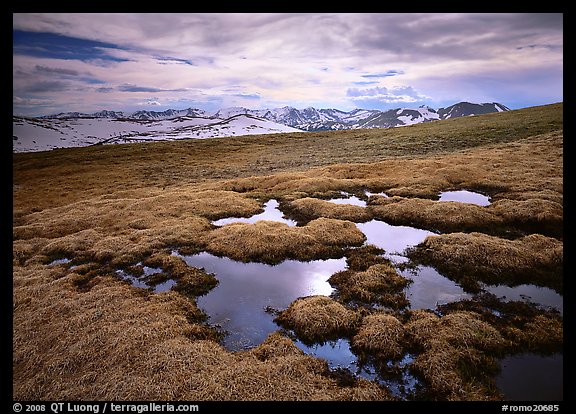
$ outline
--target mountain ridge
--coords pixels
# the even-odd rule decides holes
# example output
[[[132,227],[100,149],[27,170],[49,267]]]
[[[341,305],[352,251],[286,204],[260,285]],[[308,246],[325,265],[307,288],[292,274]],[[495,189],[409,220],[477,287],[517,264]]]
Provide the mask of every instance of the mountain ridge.
[[[423,105],[416,108],[396,108],[384,111],[372,109],[356,108],[350,111],[345,111],[334,108],[321,108],[307,107],[303,109],[298,109],[290,106],[262,109],[251,109],[243,107],[232,107],[222,108],[213,113],[197,108],[188,108],[180,110],[170,109],[163,111],[140,110],[132,113],[127,113],[120,111],[103,110],[92,113],[68,112],[36,117],[40,119],[57,119],[102,118],[150,121],[167,120],[184,117],[192,117],[216,119],[227,119],[235,115],[246,114],[305,131],[337,130],[363,128],[386,128],[447,119],[454,117],[477,115],[494,112],[509,111],[507,107],[497,102],[483,103],[473,103],[462,101],[448,107],[436,109]]]
[[[355,109],[347,112],[332,108],[324,109],[308,107],[301,110],[288,106],[272,109],[253,110],[242,107],[223,108],[212,114],[197,108],[178,110],[152,111],[142,110],[129,114],[119,111],[103,110],[88,114],[77,112],[70,112],[35,118],[13,116],[13,152],[42,151],[59,148],[137,142],[199,139],[259,134],[346,130],[364,128],[391,128],[466,116],[471,116],[494,112],[509,111],[507,107],[498,103],[477,103],[461,102],[445,108],[435,109],[425,105],[415,108],[398,108],[385,111],[362,109]]]

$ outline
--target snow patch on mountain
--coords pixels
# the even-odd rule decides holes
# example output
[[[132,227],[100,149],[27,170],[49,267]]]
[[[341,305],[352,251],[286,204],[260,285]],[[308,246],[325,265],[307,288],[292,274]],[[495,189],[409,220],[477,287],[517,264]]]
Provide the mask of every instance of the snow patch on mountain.
[[[234,115],[227,119],[197,117],[185,116],[171,119],[149,120],[98,118],[56,118],[46,119],[13,117],[13,152],[43,151],[60,148],[88,146],[93,145],[188,139],[200,139],[220,137],[288,132],[303,132],[299,130],[249,115]]]
[[[117,143],[216,137],[287,132],[346,130],[364,128],[390,128],[461,117],[508,111],[508,107],[495,102],[478,104],[466,102],[461,102],[448,107],[436,110],[428,106],[421,106],[417,108],[397,108],[386,111],[362,109],[355,109],[348,112],[336,109],[320,109],[309,107],[300,110],[289,106],[270,109],[250,109],[242,107],[221,108],[213,114],[197,108],[178,110],[153,111],[143,110],[128,114],[121,112],[104,110],[89,114],[77,112],[69,112],[36,118],[13,117],[13,152],[50,150],[54,148]]]

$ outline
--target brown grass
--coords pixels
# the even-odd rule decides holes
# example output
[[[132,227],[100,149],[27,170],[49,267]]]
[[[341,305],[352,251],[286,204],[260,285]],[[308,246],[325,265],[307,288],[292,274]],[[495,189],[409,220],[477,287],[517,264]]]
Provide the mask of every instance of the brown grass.
[[[452,231],[504,232],[509,239],[525,233],[537,233],[512,241],[475,233],[458,233],[427,239],[425,253],[435,264],[451,264],[454,279],[463,276],[454,269],[468,269],[474,281],[486,275],[492,280],[561,286],[563,199],[563,105],[555,105],[386,130],[362,130],[91,147],[13,155],[13,392],[15,400],[288,400],[390,399],[384,388],[360,379],[346,386],[329,373],[324,362],[301,354],[288,339],[275,334],[253,351],[230,353],[217,344],[215,331],[204,325],[205,315],[196,307],[194,296],[209,288],[212,279],[166,257],[171,249],[194,251],[212,250],[241,259],[277,262],[289,257],[308,260],[346,253],[352,275],[365,272],[355,282],[370,291],[374,286],[370,267],[386,264],[369,248],[347,249],[365,240],[352,222],[326,218],[330,216],[358,221],[375,213],[432,226],[441,221]],[[484,324],[497,328],[511,352],[562,349],[562,319],[543,312],[520,318],[511,309],[509,317],[503,323],[482,314],[483,325],[477,319],[480,311],[446,319],[426,314],[417,329],[417,311],[403,325],[409,349],[419,354],[412,366],[430,385],[429,399],[477,399],[497,396],[487,379],[496,337]],[[226,216],[248,216],[262,211],[262,201],[272,198],[297,205],[307,217],[319,217],[299,229],[266,222],[253,225],[231,225],[216,229],[209,221]],[[162,267],[165,274],[180,280],[175,290],[156,295],[127,285],[114,276],[116,268],[132,268],[142,261]],[[388,205],[384,198],[372,197],[364,213],[302,198],[331,196],[342,190],[357,194],[367,189],[401,197]],[[432,204],[440,191],[461,188],[480,191],[492,196],[493,205],[483,208]],[[345,335],[359,334],[359,315],[332,299],[324,332],[336,326],[351,328]],[[69,257],[72,265],[46,266],[53,258]],[[301,316],[315,317],[311,309]],[[328,322],[339,314],[343,320]]]
[[[516,240],[508,240],[479,233],[452,233],[447,235],[430,236],[414,250],[410,253],[411,257],[424,264],[431,264],[444,274],[452,279],[463,283],[465,287],[472,289],[477,288],[477,282],[481,281],[490,284],[508,284],[515,285],[525,283],[532,283],[542,286],[550,287],[561,293],[563,284],[563,243],[555,239],[536,234],[529,235]]]
[[[20,225],[14,226],[13,235],[18,251],[18,262],[23,264],[30,256],[26,256],[24,252],[32,252],[30,245],[34,245],[34,253],[39,252],[48,257],[82,257],[86,260],[110,261],[117,266],[134,263],[160,249],[173,246],[195,246],[201,243],[202,236],[213,228],[208,220],[230,215],[235,216],[250,215],[262,211],[259,203],[236,193],[220,191],[205,191],[197,192],[192,189],[168,190],[161,194],[151,191],[140,198],[130,197],[115,198],[110,196],[80,201],[70,205],[46,210],[28,215],[20,220]]]
[[[495,362],[490,356],[490,352],[505,349],[507,343],[497,330],[482,320],[478,314],[471,312],[455,312],[441,318],[429,312],[415,311],[412,317],[404,327],[414,344],[423,350],[410,365],[411,369],[423,377],[433,394],[443,399],[454,400],[474,400],[495,399],[499,398],[490,384],[490,378],[496,368]]]
[[[411,281],[399,275],[389,262],[386,263],[376,264],[363,271],[359,271],[347,270],[336,273],[329,278],[329,283],[337,288],[337,297],[344,302],[352,302],[356,304],[365,304],[369,306],[377,304],[394,309],[402,309],[409,305],[408,301],[403,290]]]
[[[563,348],[563,323],[562,318],[555,310],[546,311],[525,302],[516,301],[504,302],[498,299],[494,294],[481,294],[467,300],[441,305],[441,311],[446,313],[459,312],[473,312],[481,316],[483,321],[488,323],[498,330],[508,343],[506,352],[513,353],[530,351],[540,353],[548,353],[561,352]],[[492,312],[497,311],[498,317]]]
[[[374,217],[395,225],[408,225],[420,228],[444,232],[465,231],[503,232],[503,220],[486,208],[477,205],[455,202],[441,202],[417,198],[403,198],[395,196],[388,198],[379,198],[376,205],[370,207]]]
[[[400,321],[392,315],[380,313],[376,313],[363,318],[362,323],[358,332],[352,339],[351,343],[352,348],[364,355],[368,354],[375,355],[379,358],[386,359],[395,359],[404,355],[405,351],[404,327]]]
[[[305,343],[313,343],[318,342],[323,343],[329,340],[350,335],[357,327],[361,318],[359,314],[348,309],[339,303],[325,296],[309,296],[311,297],[300,298],[295,301],[274,320],[276,322],[285,327],[293,330],[299,338]]]
[[[13,360],[14,374],[13,393],[16,400],[50,400],[54,399],[87,400],[242,400],[248,397],[253,400],[390,399],[387,393],[375,384],[360,380],[354,387],[342,388],[326,375],[326,363],[298,352],[284,340],[277,347],[268,340],[259,350],[233,354],[225,350],[212,340],[205,340],[211,330],[193,321],[202,315],[193,303],[175,292],[150,295],[119,283],[114,278],[103,278],[88,292],[81,293],[74,289],[69,276],[60,277],[58,269],[37,265],[30,269],[16,268],[14,274],[14,347]],[[274,357],[269,353],[267,361],[257,357],[267,345],[274,350]]]
[[[355,222],[364,222],[370,220],[371,216],[365,207],[346,204],[337,204],[319,199],[306,197],[293,201],[285,206],[284,209],[290,216],[301,222],[307,222],[311,220],[323,217],[343,220],[347,220]]]
[[[383,264],[390,263],[390,261],[382,256],[386,251],[373,245],[364,245],[360,247],[351,249],[346,252],[346,261],[348,269],[354,271],[364,271],[376,264]]]
[[[268,221],[260,221],[254,224],[238,223],[232,223],[215,230],[206,237],[205,245],[207,250],[217,255],[223,255],[239,261],[259,261],[272,264],[280,262],[288,258],[305,261],[342,255],[344,247],[360,245],[364,242],[365,237],[352,222],[321,218],[308,223],[305,227],[291,227],[283,223]]]

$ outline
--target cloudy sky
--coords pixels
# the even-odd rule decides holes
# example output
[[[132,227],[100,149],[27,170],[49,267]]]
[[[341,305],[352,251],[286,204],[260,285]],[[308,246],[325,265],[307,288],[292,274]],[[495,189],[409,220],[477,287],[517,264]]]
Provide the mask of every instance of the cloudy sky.
[[[513,109],[563,101],[563,14],[345,14],[234,14],[230,13],[208,14],[44,14],[22,13],[13,15],[13,114],[34,116],[69,111],[92,112],[103,109],[127,111],[197,108],[213,111],[223,107],[242,106],[257,109],[285,106],[350,109],[357,108],[384,109],[425,105],[444,107],[460,101],[481,102],[499,102]]]

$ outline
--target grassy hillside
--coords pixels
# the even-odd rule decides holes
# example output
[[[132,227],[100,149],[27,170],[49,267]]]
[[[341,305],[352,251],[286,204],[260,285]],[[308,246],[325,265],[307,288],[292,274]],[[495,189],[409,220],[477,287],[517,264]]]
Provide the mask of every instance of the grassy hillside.
[[[219,346],[217,333],[206,324],[206,317],[196,305],[196,297],[215,287],[214,276],[188,266],[170,251],[193,252],[206,251],[240,260],[276,263],[287,258],[302,260],[346,255],[349,269],[333,276],[334,284],[342,287],[342,294],[333,298],[296,301],[278,318],[316,338],[343,332],[363,355],[379,358],[395,357],[409,351],[416,355],[412,368],[426,387],[421,398],[459,400],[502,398],[494,386],[495,357],[522,352],[555,352],[563,347],[562,319],[558,314],[522,304],[490,303],[505,316],[497,318],[479,301],[458,302],[441,317],[428,311],[354,309],[345,298],[365,299],[381,295],[382,286],[402,285],[399,273],[372,248],[353,249],[365,239],[353,223],[376,219],[442,232],[427,239],[410,254],[415,263],[431,264],[472,293],[480,282],[510,284],[531,283],[563,291],[563,104],[388,129],[286,134],[89,147],[13,155],[13,310],[13,388],[15,400],[72,399],[168,400],[239,399],[392,399],[388,389],[362,379],[344,383],[321,361],[303,354],[289,338],[275,333],[253,350],[232,353]],[[261,211],[264,201],[277,197],[283,210],[299,221],[299,228],[268,222],[215,227],[209,221],[227,216],[249,216]],[[162,268],[162,277],[177,280],[175,289],[157,294],[132,287],[115,277],[117,269],[143,270],[140,264]],[[435,203],[440,191],[463,188],[490,195],[493,203],[486,207],[459,203]],[[363,210],[328,203],[321,199],[345,190],[364,198],[369,205]],[[316,327],[309,319],[322,308],[338,310],[326,313],[326,324]],[[386,192],[390,197],[364,196],[365,190]],[[58,258],[70,259],[69,264],[49,265]]]
[[[14,184],[19,191],[14,195],[15,207],[38,208],[65,204],[88,196],[106,194],[120,190],[188,184],[213,180],[304,170],[308,168],[341,163],[368,163],[401,157],[418,158],[448,153],[469,148],[516,141],[529,137],[562,129],[562,103],[514,111],[421,124],[399,128],[287,134],[278,134],[197,140],[73,148],[36,153],[13,154]]]

